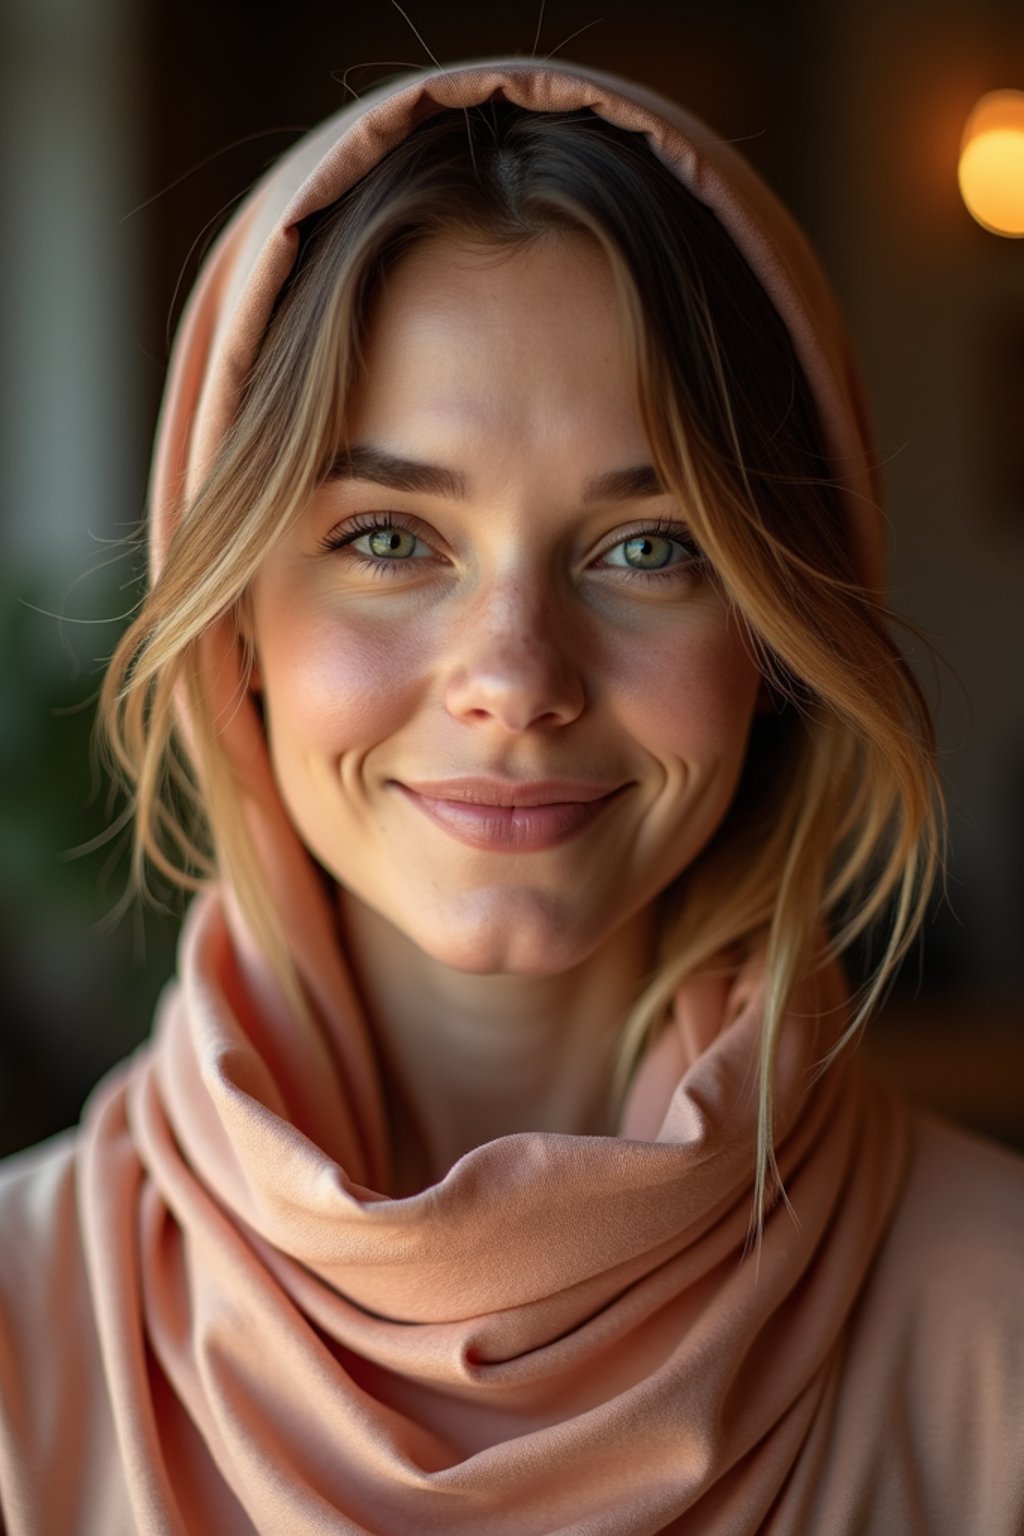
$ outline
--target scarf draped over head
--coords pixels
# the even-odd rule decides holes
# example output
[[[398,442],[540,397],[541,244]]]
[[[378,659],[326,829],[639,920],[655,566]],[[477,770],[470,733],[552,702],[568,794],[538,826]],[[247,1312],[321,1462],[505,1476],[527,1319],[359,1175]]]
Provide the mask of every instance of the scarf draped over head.
[[[775,1206],[756,1254],[748,1252],[757,1107],[754,1074],[764,999],[763,965],[754,955],[738,977],[701,973],[680,988],[672,1021],[643,1058],[616,1137],[524,1132],[477,1146],[434,1185],[403,1199],[389,1195],[388,1133],[372,1038],[346,966],[329,897],[280,804],[255,706],[239,693],[238,637],[227,619],[209,631],[206,670],[227,701],[222,740],[245,784],[255,842],[311,1012],[305,1024],[292,1017],[229,889],[213,889],[195,903],[183,933],[179,978],[163,999],[152,1041],[96,1090],[82,1129],[75,1182],[83,1258],[75,1305],[94,1319],[95,1341],[71,1401],[53,1411],[76,1418],[106,1481],[74,1514],[55,1485],[46,1495],[52,1531],[373,1533],[377,1536],[600,1536],[698,1530],[707,1536],[798,1530],[828,1480],[822,1426],[837,1409],[845,1331],[897,1200],[908,1154],[903,1113],[847,1059],[822,1076],[813,1070],[848,1020],[840,980],[827,972],[805,987],[782,1034],[776,1077],[776,1152],[793,1211]],[[535,111],[591,110],[640,135],[726,227],[784,320],[810,384],[861,573],[869,587],[881,585],[881,531],[861,396],[836,309],[804,237],[735,151],[665,99],[607,74],[521,60],[472,64],[416,76],[370,94],[307,135],[258,185],[212,249],[180,327],[160,423],[152,486],[152,575],[161,571],[181,508],[197,492],[233,418],[274,302],[297,256],[299,222],[335,200],[430,113],[504,97]],[[842,1407],[864,1444],[880,1433],[869,1392]],[[856,1477],[835,1462],[833,1511],[857,1506]]]

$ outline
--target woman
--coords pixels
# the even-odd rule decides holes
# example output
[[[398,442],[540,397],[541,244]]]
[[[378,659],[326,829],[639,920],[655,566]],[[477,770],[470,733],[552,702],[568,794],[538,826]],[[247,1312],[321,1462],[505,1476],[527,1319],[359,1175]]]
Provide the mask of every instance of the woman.
[[[918,925],[937,860],[937,793],[928,712],[885,623],[878,489],[855,375],[827,288],[801,236],[745,163],[680,111],[631,84],[568,67],[518,61],[460,66],[385,88],[307,137],[256,189],[210,254],[177,343],[154,463],[151,596],[114,657],[103,700],[104,727],[135,795],[139,858],[201,886],[151,1042],[98,1087],[77,1130],[10,1162],[2,1177],[0,1505],[8,1532],[870,1533],[1019,1531],[1021,1167],[1012,1156],[907,1110],[864,1074],[849,1047]],[[883,933],[878,971],[850,998],[839,957],[877,919]]]

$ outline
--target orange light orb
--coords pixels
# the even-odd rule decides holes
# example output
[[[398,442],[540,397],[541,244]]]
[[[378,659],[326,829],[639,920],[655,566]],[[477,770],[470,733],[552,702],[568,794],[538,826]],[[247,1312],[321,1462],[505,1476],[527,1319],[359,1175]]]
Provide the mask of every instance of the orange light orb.
[[[959,188],[966,207],[976,221],[991,232],[1008,237],[1024,237],[1024,91],[1006,89],[988,93],[979,100],[968,118],[962,140],[958,171]]]

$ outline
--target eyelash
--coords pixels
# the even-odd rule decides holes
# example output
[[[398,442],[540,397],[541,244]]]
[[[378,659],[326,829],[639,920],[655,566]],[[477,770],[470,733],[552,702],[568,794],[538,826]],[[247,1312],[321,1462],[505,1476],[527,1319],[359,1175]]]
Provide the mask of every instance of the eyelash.
[[[326,537],[319,540],[319,545],[325,554],[337,553],[369,533],[380,533],[391,528],[398,528],[399,533],[409,533],[416,539],[422,538],[414,526],[389,511],[362,511],[353,518],[348,520],[343,532],[334,527]],[[361,568],[386,579],[392,567],[406,565],[408,561],[386,561],[358,550],[350,550],[347,557]]]
[[[707,561],[693,537],[684,524],[664,517],[657,517],[647,524],[635,529],[615,540],[601,552],[605,557],[613,550],[628,542],[649,537],[663,538],[673,543],[683,550],[687,558],[663,568],[645,571],[641,569],[624,566],[614,567],[618,571],[628,570],[631,576],[649,582],[656,582],[660,580],[677,580],[684,575],[692,576],[706,574],[708,567]]]
[[[396,530],[408,533],[425,543],[415,526],[396,514],[387,512],[357,515],[348,521],[343,531],[333,530],[318,542],[318,547],[325,553],[335,553],[349,548],[348,559],[382,579],[387,579],[394,569],[408,564],[414,558],[388,560],[363,554],[350,548],[361,536],[379,531]],[[652,522],[629,532],[611,543],[602,553],[606,555],[626,542],[649,537],[665,538],[682,548],[690,557],[660,569],[644,570],[623,565],[614,568],[644,582],[676,580],[683,574],[705,573],[707,569],[706,559],[683,524],[664,518],[654,518]]]

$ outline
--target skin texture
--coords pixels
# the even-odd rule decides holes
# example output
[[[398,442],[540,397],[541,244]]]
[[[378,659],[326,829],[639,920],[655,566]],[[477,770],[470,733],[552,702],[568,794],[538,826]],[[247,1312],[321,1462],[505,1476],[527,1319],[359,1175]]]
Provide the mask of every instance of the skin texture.
[[[341,477],[328,481],[268,555],[252,587],[250,613],[274,769],[288,810],[308,847],[335,878],[358,973],[421,1164],[448,1165],[468,1146],[515,1128],[598,1129],[611,1043],[652,957],[654,897],[690,863],[722,821],[742,770],[760,677],[725,603],[688,540],[684,511],[666,495],[584,497],[588,479],[650,463],[612,279],[603,254],[582,240],[558,237],[516,252],[434,240],[415,249],[394,271],[370,321],[365,374],[353,402],[346,441],[454,470],[466,483],[457,498]],[[520,783],[569,778],[619,792],[577,835],[529,852],[469,847],[433,822],[399,785],[471,775]]]

